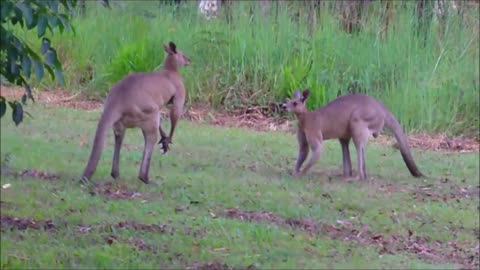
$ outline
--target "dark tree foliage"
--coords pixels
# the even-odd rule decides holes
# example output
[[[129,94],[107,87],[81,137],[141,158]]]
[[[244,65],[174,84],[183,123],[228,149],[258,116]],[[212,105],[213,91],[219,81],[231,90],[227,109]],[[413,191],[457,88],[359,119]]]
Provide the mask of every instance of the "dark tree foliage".
[[[76,5],[77,0],[26,0],[22,1],[6,0],[0,1],[0,17],[1,21],[0,32],[0,73],[2,78],[15,85],[25,87],[25,92],[20,101],[7,101],[5,97],[0,96],[0,117],[4,116],[7,110],[7,103],[12,109],[12,119],[16,125],[22,122],[24,114],[22,104],[25,105],[28,99],[34,101],[32,94],[30,85],[28,82],[33,72],[38,81],[43,78],[45,71],[49,73],[52,79],[56,79],[63,85],[63,80],[62,69],[55,50],[51,45],[50,40],[45,37],[47,30],[53,34],[54,30],[58,28],[61,33],[72,29],[69,23],[69,17],[70,11],[74,9]],[[16,35],[14,29],[19,27],[25,29],[34,31],[36,28],[38,38],[42,40],[40,48],[32,48],[24,41]]]
[[[45,37],[48,30],[52,35],[57,28],[62,33],[65,31],[74,31],[70,24],[70,15],[73,14],[79,0],[0,0],[0,17],[1,21],[0,32],[0,70],[1,80],[6,80],[10,83],[25,88],[25,92],[20,101],[7,101],[6,98],[0,95],[0,119],[6,114],[7,108],[7,102],[12,110],[12,119],[17,126],[22,122],[24,115],[23,105],[25,105],[28,99],[34,102],[30,85],[28,82],[33,72],[37,81],[40,81],[44,76],[45,70],[55,80],[64,86],[64,81],[61,64],[57,58],[57,54],[49,39]],[[29,44],[17,36],[14,30],[19,28],[35,31],[36,30],[38,38],[42,40],[40,48],[31,48]],[[99,0],[104,6],[109,7],[109,0]],[[0,80],[0,85],[4,82]]]

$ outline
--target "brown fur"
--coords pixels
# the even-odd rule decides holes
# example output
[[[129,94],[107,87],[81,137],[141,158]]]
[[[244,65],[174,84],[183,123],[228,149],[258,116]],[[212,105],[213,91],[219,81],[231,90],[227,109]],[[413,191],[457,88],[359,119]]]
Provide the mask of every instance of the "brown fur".
[[[177,49],[175,43],[171,42],[167,45],[163,45],[167,55],[162,69],[153,72],[135,73],[130,74],[114,85],[105,100],[104,109],[98,124],[89,161],[83,173],[82,182],[88,182],[95,171],[103,148],[107,130],[112,127],[115,137],[115,144],[111,175],[116,180],[119,176],[119,156],[126,128],[138,128],[142,130],[145,142],[142,161],[139,173],[139,179],[145,183],[149,183],[149,169],[151,156],[154,146],[158,140],[158,132],[161,136],[160,142],[165,153],[168,151],[178,119],[182,115],[186,92],[182,78],[178,71],[179,66],[190,65],[190,59]],[[168,137],[160,124],[160,108],[168,103],[172,104],[170,113],[171,127]]]
[[[365,95],[355,94],[341,96],[322,107],[312,112],[307,111],[305,102],[310,93],[308,89],[301,94],[297,89],[293,98],[283,105],[287,110],[295,113],[298,123],[297,139],[299,144],[299,152],[293,175],[304,175],[314,164],[318,159],[322,150],[322,141],[330,139],[339,139],[342,148],[343,164],[343,176],[352,177],[352,170],[349,149],[349,143],[352,138],[357,151],[358,179],[367,179],[365,164],[365,148],[370,136],[377,137],[385,126],[393,132],[399,144],[400,151],[410,173],[417,178],[423,176],[415,164],[405,135],[399,123],[385,106],[373,98]],[[313,151],[311,158],[301,171],[300,168],[308,156],[309,148]]]

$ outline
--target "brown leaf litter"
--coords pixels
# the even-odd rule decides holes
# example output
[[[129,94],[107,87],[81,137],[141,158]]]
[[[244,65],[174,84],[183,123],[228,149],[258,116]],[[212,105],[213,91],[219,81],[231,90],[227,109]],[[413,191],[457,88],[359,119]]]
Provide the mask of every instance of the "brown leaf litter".
[[[0,218],[1,228],[3,232],[6,229],[14,230],[14,229],[18,230],[22,230],[31,229],[38,230],[42,228],[47,231],[51,231],[56,229],[56,227],[52,220],[50,219],[40,221],[30,218],[22,218],[14,217],[6,215],[1,215]]]
[[[196,262],[191,266],[185,269],[200,270],[240,270],[238,269],[252,270],[256,269],[255,265],[251,264],[245,268],[238,268],[230,266],[225,263],[224,263],[217,260],[210,262],[206,262],[200,263],[202,262]]]
[[[53,180],[57,180],[60,178],[59,175],[47,172],[34,169],[26,169],[19,172],[15,172],[10,170],[7,171],[9,172],[4,174],[15,177],[28,178],[33,178],[37,179],[53,181]]]
[[[439,183],[419,186],[410,191],[410,193],[415,200],[420,201],[441,201],[446,202],[451,200],[455,200],[459,203],[461,199],[478,199],[480,196],[480,186],[467,186],[463,187],[458,185],[454,183],[448,184],[444,181],[440,181]]]
[[[130,246],[134,249],[138,251],[149,251],[155,254],[157,253],[157,249],[155,246],[147,244],[145,241],[139,238],[130,237],[125,239],[124,238],[120,238],[114,235],[108,235],[105,239],[105,240],[108,245],[112,245],[118,243],[124,243]]]
[[[161,194],[152,195],[154,194],[142,194],[142,193],[130,190],[127,186],[119,183],[109,181],[101,184],[93,183],[94,187],[89,190],[90,195],[94,196],[98,194],[101,194],[106,197],[110,199],[130,199],[139,198],[143,199],[155,197],[161,200],[162,196]]]
[[[113,229],[127,229],[139,231],[145,231],[159,233],[167,233],[173,235],[175,232],[175,228],[165,224],[147,224],[141,223],[134,221],[122,221],[115,223],[103,223],[91,225],[79,225],[76,230],[82,233],[88,233],[92,231],[110,231]]]

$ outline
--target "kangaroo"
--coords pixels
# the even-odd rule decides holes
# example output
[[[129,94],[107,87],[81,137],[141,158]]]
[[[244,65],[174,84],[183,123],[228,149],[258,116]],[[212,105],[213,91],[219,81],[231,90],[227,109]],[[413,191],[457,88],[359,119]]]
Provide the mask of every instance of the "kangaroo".
[[[388,109],[382,104],[370,96],[358,94],[352,94],[341,96],[315,111],[308,112],[305,103],[310,94],[309,89],[305,89],[302,94],[298,89],[294,93],[294,97],[283,104],[284,108],[291,112],[295,113],[298,123],[297,138],[299,146],[298,158],[293,172],[294,176],[304,175],[315,163],[322,152],[322,140],[338,139],[341,145],[343,160],[343,177],[353,177],[349,149],[349,143],[352,138],[357,151],[358,179],[367,179],[365,165],[365,148],[370,136],[376,138],[385,126],[393,132],[399,144],[400,151],[404,161],[411,174],[415,177],[422,177],[423,175],[417,167],[412,157],[406,137],[399,123]],[[299,170],[309,154],[309,146],[312,151],[311,158],[302,170]]]
[[[183,113],[186,92],[182,78],[178,71],[179,66],[186,66],[190,65],[190,59],[178,49],[172,41],[168,45],[162,44],[167,55],[162,68],[155,72],[132,73],[128,75],[113,86],[106,98],[103,111],[98,124],[89,160],[83,173],[80,183],[87,183],[96,170],[107,133],[107,129],[113,128],[115,141],[114,152],[112,164],[111,176],[116,180],[119,176],[119,156],[126,128],[141,128],[144,138],[144,150],[138,178],[147,185],[149,181],[149,168],[153,148],[157,141],[159,131],[161,138],[158,143],[162,145],[164,155],[169,149],[177,122]],[[171,127],[169,135],[163,130],[160,124],[160,107],[171,103],[170,114]]]

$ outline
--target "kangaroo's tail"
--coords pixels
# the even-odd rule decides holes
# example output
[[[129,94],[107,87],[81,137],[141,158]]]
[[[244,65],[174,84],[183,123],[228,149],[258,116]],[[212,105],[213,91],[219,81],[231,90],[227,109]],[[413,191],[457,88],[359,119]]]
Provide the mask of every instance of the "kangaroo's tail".
[[[406,135],[404,133],[402,128],[399,123],[396,119],[391,112],[385,109],[385,125],[393,132],[395,137],[398,142],[400,151],[403,159],[406,165],[412,176],[417,177],[422,177],[423,175],[417,167],[414,161],[408,144]]]
[[[81,181],[84,183],[88,182],[95,171],[99,161],[104,144],[108,129],[112,127],[115,120],[115,116],[107,110],[104,111],[100,119],[97,127],[93,144],[89,160],[85,169],[82,176]]]

